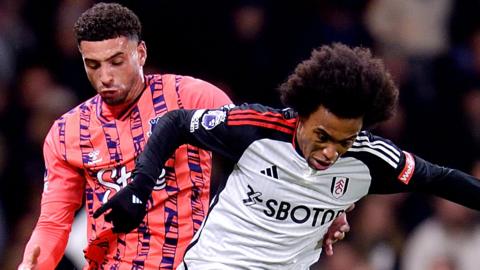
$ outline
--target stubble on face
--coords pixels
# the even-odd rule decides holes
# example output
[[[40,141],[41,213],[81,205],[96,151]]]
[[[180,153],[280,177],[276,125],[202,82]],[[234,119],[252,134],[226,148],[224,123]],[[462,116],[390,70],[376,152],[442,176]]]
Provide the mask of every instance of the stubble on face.
[[[100,41],[82,41],[80,45],[80,51],[82,54],[87,75],[92,85],[105,103],[113,106],[132,102],[140,94],[144,87],[143,69],[144,59],[146,53],[144,43],[129,39],[125,37],[116,38]]]

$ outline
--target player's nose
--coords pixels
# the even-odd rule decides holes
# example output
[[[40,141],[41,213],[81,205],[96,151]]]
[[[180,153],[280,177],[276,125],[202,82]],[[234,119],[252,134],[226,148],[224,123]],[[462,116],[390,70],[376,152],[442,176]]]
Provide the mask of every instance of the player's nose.
[[[329,161],[334,161],[338,155],[338,152],[334,144],[327,144],[327,146],[321,151],[328,160]]]
[[[101,67],[99,70],[99,79],[101,83],[105,86],[111,85],[113,83],[113,79],[114,79],[112,71],[107,67]]]

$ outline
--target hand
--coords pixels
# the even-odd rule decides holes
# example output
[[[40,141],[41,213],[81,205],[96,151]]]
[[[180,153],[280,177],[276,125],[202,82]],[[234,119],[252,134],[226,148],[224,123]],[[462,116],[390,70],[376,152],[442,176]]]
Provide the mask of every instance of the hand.
[[[356,204],[352,204],[349,208],[347,208],[345,213],[343,213],[335,219],[328,229],[328,230],[323,239],[323,243],[322,247],[325,252],[327,256],[333,255],[333,244],[340,240],[343,240],[346,234],[346,233],[350,231],[350,227],[347,220],[346,213],[354,209],[355,205]]]
[[[101,265],[106,257],[111,246],[117,246],[117,241],[118,235],[114,233],[112,229],[97,231],[96,237],[90,240],[88,246],[84,250],[84,256],[87,261],[88,265],[87,269],[102,269]]]
[[[30,253],[25,255],[25,256],[21,264],[19,265],[18,270],[36,270],[37,268],[38,258],[40,254],[40,248],[37,244]]]
[[[141,189],[132,182],[113,196],[104,204],[94,212],[93,217],[97,218],[108,210],[112,210],[105,215],[105,221],[113,223],[112,231],[116,233],[128,233],[140,225],[147,211],[147,201],[151,191],[146,191]]]

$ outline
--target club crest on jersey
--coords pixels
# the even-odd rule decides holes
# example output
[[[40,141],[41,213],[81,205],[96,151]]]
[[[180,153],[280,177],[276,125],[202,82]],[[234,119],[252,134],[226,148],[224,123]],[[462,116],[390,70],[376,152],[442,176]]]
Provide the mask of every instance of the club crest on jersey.
[[[333,197],[337,199],[341,197],[346,193],[348,185],[349,179],[350,178],[344,177],[333,177],[331,185],[331,193],[333,196]]]
[[[225,121],[226,116],[226,112],[224,111],[217,110],[215,111],[209,111],[205,114],[203,115],[201,123],[203,127],[207,130],[211,130],[212,129],[221,123]]]
[[[153,132],[153,131],[161,116],[158,116],[149,120],[150,127],[150,131],[147,132],[147,135],[150,136]]]
[[[102,161],[102,158],[99,158],[100,152],[99,150],[94,150],[88,153],[89,162],[88,160],[88,165],[92,165],[98,163]]]

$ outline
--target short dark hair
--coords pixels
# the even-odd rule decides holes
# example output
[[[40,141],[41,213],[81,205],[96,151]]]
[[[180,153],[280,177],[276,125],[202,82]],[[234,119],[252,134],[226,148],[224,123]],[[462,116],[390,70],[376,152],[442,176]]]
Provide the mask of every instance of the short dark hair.
[[[135,13],[129,9],[117,3],[97,3],[94,6],[87,10],[79,17],[74,26],[74,31],[79,45],[81,41],[100,41],[124,36],[130,39],[141,40],[141,22]]]
[[[369,49],[359,47],[351,48],[343,44],[335,43],[330,46],[325,45],[313,50],[311,57],[298,65],[293,73],[279,88],[283,104],[294,109],[300,117],[308,117],[322,105],[336,116],[349,119],[363,116],[363,127],[370,127],[391,117],[394,112],[398,97],[398,89],[395,85],[389,73],[385,68],[381,60],[373,57]]]

